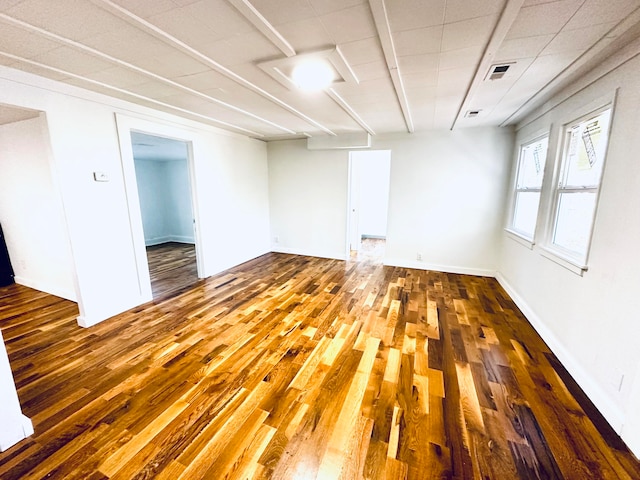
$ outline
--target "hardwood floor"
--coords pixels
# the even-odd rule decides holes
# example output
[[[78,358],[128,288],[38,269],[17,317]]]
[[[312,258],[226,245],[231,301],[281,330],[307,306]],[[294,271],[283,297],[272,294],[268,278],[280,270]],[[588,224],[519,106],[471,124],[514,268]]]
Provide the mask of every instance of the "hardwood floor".
[[[75,304],[16,285],[0,289],[0,320],[24,413],[32,419],[37,433],[0,455],[0,477],[4,480],[37,478],[78,479],[323,479],[556,479],[640,479],[640,465],[595,413],[591,420],[584,412],[589,409],[560,365],[494,279],[385,267],[373,262],[348,262],[279,254],[269,254],[201,282],[171,298],[164,297],[85,330],[75,325]]]
[[[147,247],[147,256],[150,273],[153,297],[157,298],[161,296],[175,292],[195,284],[198,280],[195,245],[172,242]]]

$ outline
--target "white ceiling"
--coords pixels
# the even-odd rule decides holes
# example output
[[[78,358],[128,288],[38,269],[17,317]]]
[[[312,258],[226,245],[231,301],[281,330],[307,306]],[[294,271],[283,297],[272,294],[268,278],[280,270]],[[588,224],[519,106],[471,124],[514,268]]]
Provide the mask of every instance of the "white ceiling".
[[[373,134],[513,123],[580,70],[593,65],[617,48],[640,19],[640,0],[158,0],[1,0],[0,5],[0,64],[9,66],[266,140],[368,131]],[[322,51],[341,74],[335,84],[324,92],[308,94],[291,87],[269,69],[282,67],[285,72],[299,55]],[[511,63],[511,67],[502,80],[486,80],[490,66],[499,63]],[[481,110],[477,118],[465,118],[467,110]]]

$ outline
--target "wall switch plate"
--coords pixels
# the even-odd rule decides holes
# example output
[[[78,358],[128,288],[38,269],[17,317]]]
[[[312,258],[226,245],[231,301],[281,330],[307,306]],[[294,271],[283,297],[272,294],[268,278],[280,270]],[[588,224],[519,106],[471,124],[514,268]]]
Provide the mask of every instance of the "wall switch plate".
[[[99,182],[107,182],[109,181],[109,177],[107,173],[105,172],[94,171],[93,174],[94,181]]]

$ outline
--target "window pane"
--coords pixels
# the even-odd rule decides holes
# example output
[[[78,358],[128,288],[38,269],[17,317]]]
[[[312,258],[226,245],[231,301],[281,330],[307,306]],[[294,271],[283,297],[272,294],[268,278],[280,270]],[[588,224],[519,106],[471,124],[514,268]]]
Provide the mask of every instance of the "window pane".
[[[586,256],[587,249],[592,221],[596,203],[597,194],[594,192],[582,192],[578,193],[561,193],[559,197],[559,202],[555,229],[553,243],[577,254],[582,257]]]
[[[520,154],[520,162],[518,172],[517,188],[541,188],[542,184],[547,153],[548,137],[546,137],[522,147]]]
[[[513,229],[524,234],[530,238],[533,238],[535,230],[537,216],[540,197],[540,192],[519,192],[516,194],[516,198],[513,222]]]
[[[568,149],[562,186],[597,186],[599,183],[605,156],[611,111],[610,109],[603,112],[597,116],[570,128],[567,133]]]

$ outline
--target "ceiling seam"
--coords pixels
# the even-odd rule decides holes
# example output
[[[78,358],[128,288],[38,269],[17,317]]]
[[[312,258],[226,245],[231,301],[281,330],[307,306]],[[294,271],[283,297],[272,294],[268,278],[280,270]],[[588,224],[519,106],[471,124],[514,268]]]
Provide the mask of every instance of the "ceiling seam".
[[[240,85],[259,94],[277,105],[302,119],[308,123],[331,135],[336,135],[333,131],[261,88],[237,74],[211,58],[161,29],[124,8],[108,0],[89,0],[95,5],[115,15],[136,27],[147,32],[167,44],[185,53],[234,81]]]
[[[6,52],[0,50],[0,55],[11,59],[70,77],[104,88],[118,92],[148,102],[167,108],[182,112],[217,124],[222,126],[236,130],[257,138],[263,138],[263,134],[211,117],[176,106],[118,87],[95,80],[45,64]]]
[[[247,0],[226,0],[242,15],[270,41],[288,57],[295,56],[296,52],[292,46],[262,14]]]
[[[372,128],[367,125],[366,123],[352,107],[332,88],[329,88],[324,92],[328,95],[348,114],[366,131],[371,135],[376,135]]]
[[[469,85],[452,124],[450,130],[454,129],[457,122],[469,107],[476,91],[481,83],[484,79],[487,70],[493,61],[498,50],[518,15],[525,0],[507,0],[505,5],[495,26],[481,58],[476,68],[474,76]]]
[[[203,93],[179,83],[124,61],[74,40],[72,40],[2,13],[0,13],[0,20],[30,31],[76,49],[83,51],[92,55],[159,81],[166,84],[202,98],[229,109],[260,121],[279,129],[287,133],[296,134],[295,131],[233,105]]]
[[[407,130],[410,134],[415,131],[409,103],[402,78],[393,40],[386,8],[384,0],[369,0],[370,9],[372,13],[387,66],[393,84],[397,99],[403,114]]]
[[[586,51],[540,89],[518,108],[506,119],[499,125],[502,127],[512,123],[516,123],[524,117],[529,112],[535,109],[540,104],[540,99],[546,95],[551,95],[550,91],[584,65],[588,62],[618,37],[634,25],[640,21],[640,6],[634,10],[634,11],[613,27]]]

